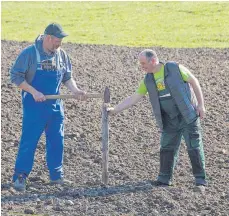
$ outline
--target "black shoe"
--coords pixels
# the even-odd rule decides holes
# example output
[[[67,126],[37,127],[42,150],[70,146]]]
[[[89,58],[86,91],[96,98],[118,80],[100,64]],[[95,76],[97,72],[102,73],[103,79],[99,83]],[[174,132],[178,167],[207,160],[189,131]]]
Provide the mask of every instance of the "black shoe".
[[[170,183],[165,183],[158,181],[154,181],[152,184],[156,186],[163,186],[161,187],[166,186],[172,186],[172,184]]]

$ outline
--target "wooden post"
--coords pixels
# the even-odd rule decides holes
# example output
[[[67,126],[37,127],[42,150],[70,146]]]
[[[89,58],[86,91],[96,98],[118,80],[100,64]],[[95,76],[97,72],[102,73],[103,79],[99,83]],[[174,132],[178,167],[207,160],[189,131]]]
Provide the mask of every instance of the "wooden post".
[[[104,100],[102,108],[102,181],[106,186],[108,183],[108,163],[109,145],[109,130],[108,115],[107,108],[110,102],[110,92],[108,87],[106,87],[104,93]]]

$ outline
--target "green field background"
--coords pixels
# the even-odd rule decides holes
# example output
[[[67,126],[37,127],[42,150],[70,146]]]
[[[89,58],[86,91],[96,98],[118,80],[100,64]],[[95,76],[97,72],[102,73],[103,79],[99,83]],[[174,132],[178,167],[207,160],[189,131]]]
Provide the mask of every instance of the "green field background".
[[[30,41],[34,41],[38,34],[43,33],[45,27],[52,22],[57,22],[61,24],[69,36],[64,39],[64,42],[80,43],[87,44],[108,44],[134,47],[145,46],[159,46],[163,47],[192,48],[201,47],[224,48],[229,47],[229,2],[108,2],[72,2],[65,1],[61,2],[1,2],[2,9],[1,38],[5,40]]]

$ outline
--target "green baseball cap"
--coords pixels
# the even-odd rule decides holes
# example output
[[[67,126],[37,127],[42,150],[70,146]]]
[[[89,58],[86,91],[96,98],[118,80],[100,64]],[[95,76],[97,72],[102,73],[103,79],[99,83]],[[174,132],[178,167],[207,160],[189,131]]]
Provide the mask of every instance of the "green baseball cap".
[[[62,28],[61,25],[60,25],[56,23],[52,23],[48,25],[45,30],[44,33],[45,34],[54,36],[58,38],[63,38],[69,35],[65,33]]]

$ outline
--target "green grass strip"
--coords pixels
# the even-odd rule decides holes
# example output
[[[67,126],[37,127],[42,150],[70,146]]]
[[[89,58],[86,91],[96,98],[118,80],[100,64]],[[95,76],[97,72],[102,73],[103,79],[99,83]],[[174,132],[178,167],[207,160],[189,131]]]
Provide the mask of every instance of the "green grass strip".
[[[218,48],[222,48],[229,47],[229,2],[108,2],[72,2],[65,1],[61,2],[2,2],[2,39],[8,40],[27,41],[33,41],[39,33],[43,33],[45,27],[51,22],[55,21],[61,24],[69,36],[63,40],[67,42],[89,44],[107,44],[138,47],[140,46],[151,47],[155,46],[185,48],[207,47]]]

